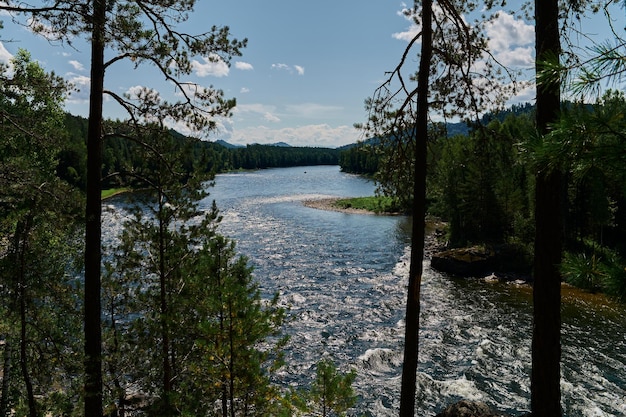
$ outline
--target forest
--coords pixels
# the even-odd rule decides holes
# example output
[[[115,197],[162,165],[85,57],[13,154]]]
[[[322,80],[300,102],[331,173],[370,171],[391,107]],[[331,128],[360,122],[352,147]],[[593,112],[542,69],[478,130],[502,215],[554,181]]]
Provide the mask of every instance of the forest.
[[[327,148],[274,146],[253,144],[242,147],[226,147],[218,143],[186,137],[172,130],[170,133],[180,149],[187,148],[185,167],[190,171],[193,166],[197,166],[206,173],[219,173],[242,169],[247,170],[299,166],[328,165],[337,165],[340,151],[335,149]],[[112,134],[103,144],[102,185],[103,189],[114,188],[133,187],[137,185],[136,179],[130,174],[134,169],[146,163],[137,152],[141,145],[124,137],[124,125],[121,121],[107,121],[112,132],[119,131],[119,135]],[[63,124],[66,138],[58,155],[57,173],[60,178],[84,190],[86,186],[87,162],[86,136],[88,125],[86,118],[65,113]]]
[[[428,149],[427,198],[429,214],[448,223],[444,240],[449,247],[484,246],[501,249],[505,244],[511,254],[509,272],[531,271],[532,253],[534,235],[534,190],[533,165],[538,157],[549,158],[551,164],[562,164],[566,160],[564,183],[561,190],[564,244],[565,255],[561,268],[565,280],[573,285],[594,292],[603,292],[618,299],[626,300],[625,248],[626,234],[626,181],[623,160],[624,150],[622,116],[626,111],[626,97],[620,91],[609,91],[595,104],[562,103],[562,137],[568,140],[553,143],[545,155],[536,155],[534,132],[535,109],[531,104],[513,106],[505,111],[483,116],[467,135],[449,135],[444,125],[433,125]],[[394,198],[406,213],[411,211],[413,183],[389,170],[389,152],[374,141],[365,141],[341,153],[340,164],[343,171],[369,175],[377,180],[380,194]],[[568,125],[575,122],[583,126],[606,126],[595,134],[587,130],[574,137]]]
[[[128,195],[129,205],[117,240],[104,245],[101,282],[102,328],[103,415],[289,415],[324,410],[341,413],[357,401],[351,387],[354,372],[341,373],[331,361],[321,358],[309,387],[288,391],[280,390],[270,376],[282,363],[281,347],[288,341],[280,330],[287,311],[277,306],[278,298],[263,300],[246,258],[236,254],[235,243],[219,233],[220,214],[216,206],[204,214],[197,208],[216,172],[228,169],[337,163],[335,151],[326,149],[255,146],[233,149],[185,137],[157,126],[141,125],[130,141],[127,124],[109,122],[111,133],[103,152],[102,187],[125,187],[137,191]],[[84,216],[81,210],[85,203],[86,120],[62,111],[63,81],[42,69],[24,50],[13,61],[12,79],[2,78],[2,116],[6,124],[0,149],[0,229],[1,233],[0,338],[2,354],[0,416],[81,415],[84,399],[81,374],[84,358],[81,313],[85,308],[82,292]]]
[[[0,416],[155,416],[344,415],[358,400],[351,387],[355,375],[321,359],[307,387],[283,388],[271,377],[282,364],[281,348],[287,340],[281,329],[288,315],[275,297],[263,300],[246,258],[237,254],[235,243],[219,233],[220,210],[198,210],[215,173],[229,170],[339,163],[346,169],[375,175],[381,194],[395,198],[415,220],[433,214],[449,223],[447,239],[452,246],[507,244],[518,248],[532,263],[534,312],[529,406],[533,417],[560,417],[560,291],[562,277],[585,288],[624,299],[626,288],[624,264],[624,114],[626,100],[622,92],[594,89],[604,80],[622,81],[625,41],[617,34],[610,44],[595,45],[589,58],[581,61],[560,46],[569,44],[560,30],[586,13],[602,13],[611,2],[545,0],[526,3],[519,13],[536,22],[535,109],[479,121],[489,107],[500,107],[519,85],[515,72],[503,69],[488,51],[487,26],[497,17],[496,2],[421,1],[403,12],[423,27],[410,42],[399,64],[366,102],[367,122],[360,126],[375,141],[344,151],[260,146],[234,149],[183,137],[169,127],[178,123],[204,134],[216,128],[215,117],[230,117],[237,103],[218,89],[186,82],[194,67],[190,57],[208,57],[228,64],[247,47],[247,39],[234,39],[228,26],[213,26],[196,35],[177,30],[194,10],[195,1],[53,1],[37,5],[9,0],[0,5],[7,18],[54,44],[70,45],[79,37],[90,47],[89,116],[84,119],[67,114],[62,106],[74,87],[20,50],[9,63],[0,64],[0,280],[0,343],[1,357]],[[425,234],[423,221],[412,222],[399,413],[404,417],[416,415],[416,375],[419,363],[420,291]],[[147,86],[122,96],[106,86],[106,71],[120,62],[156,69],[179,94],[169,101]],[[118,221],[124,226],[115,241],[102,242],[102,190],[130,186],[130,208]],[[447,135],[442,125],[430,123],[433,112],[443,117],[460,116],[472,122],[469,135]],[[105,119],[104,100],[120,106],[129,118],[115,121]],[[584,93],[565,106],[561,92]],[[469,24],[465,16],[479,11],[479,19]]]

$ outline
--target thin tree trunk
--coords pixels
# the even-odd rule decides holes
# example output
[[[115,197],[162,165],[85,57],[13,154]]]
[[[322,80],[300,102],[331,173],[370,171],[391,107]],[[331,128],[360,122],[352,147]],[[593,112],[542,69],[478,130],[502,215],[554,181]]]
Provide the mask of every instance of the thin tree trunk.
[[[28,408],[30,417],[37,417],[36,402],[34,395],[33,387],[28,368],[27,351],[27,343],[26,291],[27,287],[26,278],[26,264],[25,255],[27,248],[27,241],[30,230],[30,225],[31,219],[29,215],[25,221],[18,221],[15,237],[15,247],[18,258],[18,290],[19,304],[20,326],[20,367],[23,379],[26,389]]]
[[[560,294],[561,278],[558,267],[561,261],[562,238],[560,197],[561,193],[562,175],[560,171],[540,172],[536,175],[535,208],[535,223],[536,227],[535,248],[533,301],[534,305],[532,350],[531,407],[533,417],[561,417],[560,390],[560,329],[561,325],[560,310]],[[540,64],[544,61],[558,57],[560,50],[560,42],[558,24],[558,0],[537,0],[535,3],[537,72],[541,71]],[[560,107],[560,84],[556,83],[551,85],[538,86],[536,118],[539,134],[547,134],[549,123],[557,120]]]
[[[221,273],[222,268],[221,267],[222,263],[221,256],[221,249],[218,249],[218,252],[216,261],[217,269],[216,273],[218,297],[219,301],[219,334],[216,339],[216,350],[218,353],[222,349],[225,326],[224,322],[225,320],[223,296],[223,289]],[[224,372],[222,371],[220,376],[221,382],[221,396],[222,416],[224,417],[228,416],[228,386]]]
[[[423,0],[422,5],[422,41],[420,63],[418,76],[417,119],[414,131],[415,152],[414,179],[414,198],[412,214],[413,221],[412,230],[412,242],[406,312],[406,321],[404,356],[402,378],[400,412],[400,417],[413,417],[415,413],[416,375],[418,365],[420,298],[425,236],[426,168],[426,158],[428,130],[428,88],[432,50],[432,0]]]
[[[235,373],[234,364],[235,360],[234,337],[234,331],[233,322],[234,314],[232,300],[229,296],[228,306],[229,316],[228,321],[229,353],[230,351],[229,360],[229,380],[230,402],[230,413],[231,417],[235,417],[235,402],[234,397],[235,385],[234,387],[235,379]]]
[[[109,372],[113,379],[113,383],[115,388],[115,392],[118,398],[118,403],[116,411],[118,417],[125,417],[126,401],[126,394],[125,390],[122,386],[116,363],[116,359],[109,361]],[[110,354],[114,357],[119,357],[120,350],[119,345],[118,333],[115,316],[115,302],[111,301],[109,314],[111,318],[111,328],[113,336],[113,348]]]
[[[11,378],[11,361],[12,357],[10,337],[8,335],[5,337],[4,350],[3,354],[4,356],[3,365],[2,388],[2,392],[0,398],[0,417],[7,417],[9,410],[9,390]]]
[[[84,304],[85,362],[85,417],[101,417],[103,408],[102,357],[101,309],[101,178],[102,152],[102,122],[105,66],[104,61],[106,10],[107,4],[106,0],[93,0],[91,55],[90,101],[87,146],[87,181],[86,204]]]
[[[163,414],[168,416],[172,415],[171,404],[170,404],[172,389],[172,373],[170,359],[170,352],[169,315],[169,308],[167,296],[167,278],[165,268],[165,235],[166,229],[162,218],[164,209],[164,196],[159,193],[159,266],[160,288],[160,301],[161,327],[163,371],[163,399],[164,405]]]

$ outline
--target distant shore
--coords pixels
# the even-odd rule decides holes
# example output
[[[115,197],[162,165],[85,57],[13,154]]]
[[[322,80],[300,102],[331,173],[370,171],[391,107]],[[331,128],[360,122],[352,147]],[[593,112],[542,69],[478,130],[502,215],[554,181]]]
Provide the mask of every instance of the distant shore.
[[[340,212],[348,214],[364,214],[373,215],[377,213],[371,211],[363,209],[349,208],[344,208],[337,206],[336,202],[342,198],[336,197],[332,197],[330,198],[315,199],[307,200],[303,201],[303,205],[307,207],[323,210]]]

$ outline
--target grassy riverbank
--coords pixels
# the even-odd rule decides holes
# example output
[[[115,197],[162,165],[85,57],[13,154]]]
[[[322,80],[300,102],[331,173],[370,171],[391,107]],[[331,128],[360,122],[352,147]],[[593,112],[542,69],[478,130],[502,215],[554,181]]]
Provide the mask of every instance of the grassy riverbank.
[[[351,209],[364,210],[380,214],[394,214],[399,212],[399,207],[394,198],[383,196],[373,196],[371,197],[362,197],[339,199],[334,202],[335,206],[341,209]]]
[[[132,188],[125,187],[123,188],[117,188],[102,190],[101,195],[101,199],[104,200],[123,193],[130,192]]]

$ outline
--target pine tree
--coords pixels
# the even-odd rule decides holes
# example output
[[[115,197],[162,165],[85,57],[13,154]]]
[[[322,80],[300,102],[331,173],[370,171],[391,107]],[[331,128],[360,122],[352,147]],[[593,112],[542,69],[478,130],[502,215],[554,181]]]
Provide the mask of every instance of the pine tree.
[[[0,116],[3,126],[3,138],[0,148],[0,215],[0,285],[1,309],[0,330],[4,345],[4,363],[0,415],[8,415],[11,408],[34,417],[47,412],[58,413],[65,412],[76,400],[79,392],[73,381],[80,338],[76,331],[79,307],[73,273],[79,273],[74,269],[79,225],[77,219],[79,196],[55,176],[56,158],[62,139],[62,102],[67,91],[66,82],[52,74],[48,74],[21,49],[11,63],[11,68],[2,65],[0,77]]]
[[[186,21],[195,4],[194,0],[175,2],[156,0],[140,2],[128,1],[85,0],[81,1],[62,0],[51,4],[33,6],[20,2],[9,1],[2,4],[0,10],[10,11],[16,18],[23,15],[27,18],[23,24],[46,38],[71,44],[74,36],[84,36],[91,44],[89,122],[87,144],[87,171],[85,221],[85,291],[84,295],[85,371],[85,415],[98,416],[102,414],[101,289],[101,179],[103,128],[103,99],[108,96],[128,112],[129,121],[134,124],[157,120],[183,123],[198,132],[215,126],[214,115],[228,116],[235,100],[224,100],[221,91],[196,85],[192,86],[179,79],[191,73],[193,56],[211,56],[228,63],[231,56],[238,55],[246,43],[230,39],[229,27],[212,27],[207,32],[196,35],[177,30],[176,26]],[[105,70],[121,60],[131,60],[137,65],[152,65],[183,94],[179,102],[167,102],[147,87],[135,97],[123,97],[105,88]]]
[[[224,415],[261,415],[277,395],[268,380],[272,364],[280,364],[278,350],[283,342],[278,335],[284,316],[275,299],[265,305],[245,259],[235,257],[234,244],[217,233],[219,214],[215,205],[204,212],[199,205],[206,196],[207,177],[200,169],[188,170],[184,165],[189,149],[179,148],[168,131],[146,133],[144,166],[135,167],[134,176],[145,185],[145,190],[134,195],[136,202],[124,226],[119,245],[113,251],[116,260],[108,268],[111,281],[107,280],[105,305],[109,315],[106,335],[107,361],[112,386],[111,399],[118,410],[130,410],[129,395],[140,392],[147,396],[144,407],[150,415],[199,415],[212,412],[215,401],[220,400]]]

